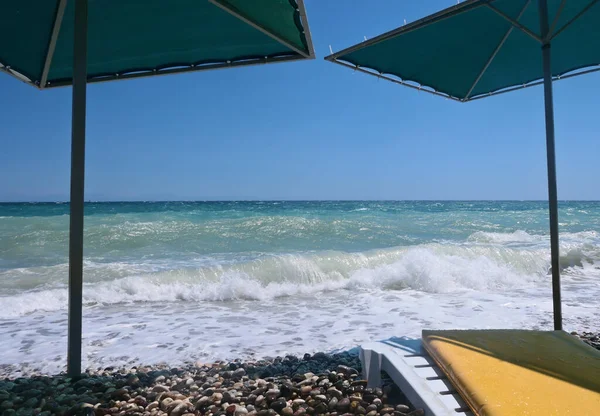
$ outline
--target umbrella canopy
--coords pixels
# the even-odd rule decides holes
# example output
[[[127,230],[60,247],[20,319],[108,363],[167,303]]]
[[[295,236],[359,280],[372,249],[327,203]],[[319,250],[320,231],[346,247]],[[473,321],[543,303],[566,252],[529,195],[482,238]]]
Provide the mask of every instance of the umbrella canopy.
[[[600,70],[600,31],[596,29],[600,21],[600,7],[597,0],[547,0],[548,26],[546,33],[540,28],[540,0],[472,0],[463,3],[348,48],[329,56],[325,59],[415,88],[435,93],[460,101],[467,101],[538,84],[544,75],[541,48],[542,44],[552,44],[551,73],[557,79],[580,74],[582,68]]]
[[[600,70],[600,7],[598,0],[470,0],[341,51],[324,58],[335,63],[407,86],[459,101],[465,102],[544,83],[550,224],[552,280],[555,330],[562,329],[560,290],[558,218],[555,161],[552,81]]]
[[[0,70],[41,89],[67,85],[73,85],[70,210],[69,267],[69,314],[67,371],[70,377],[80,377],[81,371],[84,188],[85,167],[86,83],[192,71],[315,58],[304,7],[303,0],[19,0],[0,1]]]
[[[310,58],[314,55],[302,1],[289,0],[170,0],[88,0],[87,49],[87,81],[92,82],[224,67]],[[71,84],[73,79],[73,40],[75,20],[75,0],[14,0],[2,2],[0,9],[0,69],[40,88],[45,88]]]

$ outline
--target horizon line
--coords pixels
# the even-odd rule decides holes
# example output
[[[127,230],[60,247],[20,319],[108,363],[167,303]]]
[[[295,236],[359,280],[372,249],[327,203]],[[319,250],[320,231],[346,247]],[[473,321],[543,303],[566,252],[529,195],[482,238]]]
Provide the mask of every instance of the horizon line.
[[[548,202],[548,199],[181,199],[165,200],[159,199],[153,200],[149,199],[129,200],[120,200],[87,200],[84,204],[107,203],[181,203],[185,202],[192,203],[223,202]],[[32,200],[18,201],[0,201],[0,204],[70,204],[69,200],[54,200],[36,201]],[[598,199],[559,199],[558,202],[600,202]]]

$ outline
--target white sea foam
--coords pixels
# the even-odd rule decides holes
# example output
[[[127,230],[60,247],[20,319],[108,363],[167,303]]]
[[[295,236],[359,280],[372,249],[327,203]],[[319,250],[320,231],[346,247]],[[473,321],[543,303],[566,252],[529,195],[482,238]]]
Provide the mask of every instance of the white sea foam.
[[[84,285],[84,305],[104,305],[137,302],[187,302],[243,300],[263,300],[300,295],[306,295],[344,289],[364,290],[392,290],[411,289],[432,293],[446,293],[462,289],[491,291],[526,287],[547,277],[549,263],[546,251],[475,245],[429,244],[420,246],[373,251],[361,253],[325,252],[320,253],[271,255],[235,264],[203,265],[195,268],[189,267],[166,270],[155,264],[140,265],[87,263],[85,271],[94,277]],[[49,311],[65,309],[67,304],[66,282],[55,280],[53,286],[18,292],[0,298],[0,318],[15,317],[37,311]],[[23,270],[17,270],[18,276],[13,279],[4,279],[5,285],[12,281],[22,284],[31,284]],[[51,272],[67,273],[66,265],[51,267]],[[35,283],[43,274],[36,269],[31,275]],[[99,279],[103,272],[111,276],[110,280]]]

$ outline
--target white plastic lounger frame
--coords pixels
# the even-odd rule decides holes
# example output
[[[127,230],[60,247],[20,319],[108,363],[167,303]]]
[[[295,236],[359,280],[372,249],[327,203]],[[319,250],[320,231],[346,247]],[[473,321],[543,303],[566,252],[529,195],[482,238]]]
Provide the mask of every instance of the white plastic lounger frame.
[[[368,387],[377,387],[381,385],[381,372],[385,371],[413,405],[418,408],[423,408],[427,416],[473,416],[473,414],[441,370],[423,348],[420,339],[398,338],[393,338],[389,340],[366,344],[360,347],[360,358],[363,369],[363,377],[368,381]]]

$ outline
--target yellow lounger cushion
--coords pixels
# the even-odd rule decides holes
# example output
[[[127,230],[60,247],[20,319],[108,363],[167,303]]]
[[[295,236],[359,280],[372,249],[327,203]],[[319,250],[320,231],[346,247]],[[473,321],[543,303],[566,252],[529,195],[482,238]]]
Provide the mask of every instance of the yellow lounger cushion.
[[[491,330],[453,330],[449,331],[423,331],[422,338],[424,347],[449,378],[475,414],[479,416],[562,415],[600,415],[600,352],[562,331]]]

